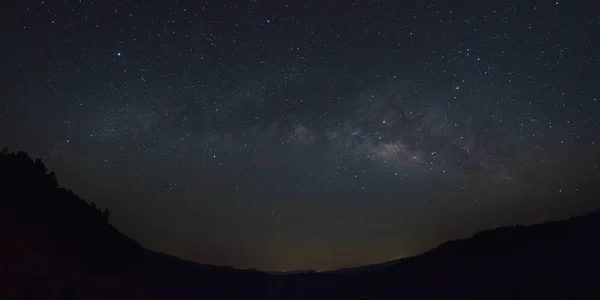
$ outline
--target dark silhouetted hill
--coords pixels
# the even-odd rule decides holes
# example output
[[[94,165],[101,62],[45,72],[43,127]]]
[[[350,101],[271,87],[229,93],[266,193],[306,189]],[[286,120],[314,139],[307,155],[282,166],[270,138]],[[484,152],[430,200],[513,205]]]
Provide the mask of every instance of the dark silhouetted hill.
[[[109,212],[96,207],[95,203],[88,203],[71,191],[60,187],[54,173],[48,171],[40,160],[33,160],[24,152],[13,153],[3,150],[0,154],[0,272],[0,299],[171,299],[171,295],[181,294],[226,295],[231,291],[229,284],[238,283],[240,287],[249,286],[248,290],[268,290],[261,284],[268,275],[262,273],[193,263],[147,250],[108,224]]]
[[[33,160],[24,152],[12,153],[5,150],[0,153],[0,299],[373,299],[600,299],[598,285],[600,281],[600,212],[561,221],[529,226],[506,227],[479,233],[468,239],[448,242],[422,255],[381,264],[322,273],[300,272],[277,276],[261,272],[198,264],[145,249],[109,224],[110,212],[87,202],[69,190],[60,187],[54,173],[48,171],[40,160]]]
[[[386,299],[388,295],[402,295],[420,299],[424,298],[483,299],[600,299],[600,291],[594,287],[600,282],[600,211],[582,216],[538,225],[505,227],[478,233],[467,239],[447,242],[428,252],[421,255],[377,265],[341,270],[334,273],[347,275],[356,285],[362,284],[368,287],[370,296]]]

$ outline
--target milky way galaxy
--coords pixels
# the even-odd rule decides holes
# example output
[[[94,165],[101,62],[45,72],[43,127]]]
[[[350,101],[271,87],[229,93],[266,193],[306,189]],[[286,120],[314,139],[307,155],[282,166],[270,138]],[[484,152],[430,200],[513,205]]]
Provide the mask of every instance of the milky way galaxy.
[[[598,208],[597,191],[599,154],[600,84],[599,4],[594,1],[456,1],[186,1],[8,1],[0,11],[2,28],[8,28],[2,39],[0,66],[2,97],[0,105],[0,145],[42,158],[57,174],[60,184],[112,211],[111,223],[146,247],[203,263],[269,270],[317,269],[323,270],[374,263],[418,254],[450,239],[466,237],[478,231],[499,226],[563,218]]]

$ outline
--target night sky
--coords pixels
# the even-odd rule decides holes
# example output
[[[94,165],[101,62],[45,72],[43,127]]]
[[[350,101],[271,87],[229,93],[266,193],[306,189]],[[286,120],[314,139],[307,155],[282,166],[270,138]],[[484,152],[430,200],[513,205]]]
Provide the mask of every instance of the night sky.
[[[477,231],[505,225],[538,222],[584,213],[599,207],[597,182],[600,178],[600,4],[596,1],[307,1],[275,0],[221,1],[2,1],[0,12],[0,147],[26,151],[57,172],[60,184],[112,211],[110,223],[148,248],[204,263],[265,270],[332,269],[380,262],[418,254],[450,239],[467,237]]]

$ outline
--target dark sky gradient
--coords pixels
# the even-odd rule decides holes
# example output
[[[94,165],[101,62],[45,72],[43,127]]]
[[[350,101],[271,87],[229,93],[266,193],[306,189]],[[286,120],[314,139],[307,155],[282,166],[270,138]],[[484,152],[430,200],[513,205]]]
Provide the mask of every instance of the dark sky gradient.
[[[2,34],[0,64],[0,145],[41,157],[58,175],[61,184],[113,211],[112,224],[149,248],[204,263],[270,270],[331,269],[379,262],[417,254],[440,243],[492,227],[562,218],[597,208],[600,154],[600,41],[600,4],[596,1],[309,1],[132,1],[3,1],[0,11]]]

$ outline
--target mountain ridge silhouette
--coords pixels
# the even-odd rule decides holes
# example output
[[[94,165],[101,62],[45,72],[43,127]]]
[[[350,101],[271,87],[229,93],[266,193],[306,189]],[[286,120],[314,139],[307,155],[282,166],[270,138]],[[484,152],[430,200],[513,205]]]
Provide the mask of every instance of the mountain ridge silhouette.
[[[196,299],[207,297],[223,299],[434,299],[442,297],[468,299],[544,298],[549,299],[579,298],[592,299],[598,296],[594,282],[600,282],[600,211],[565,220],[525,226],[518,225],[479,232],[469,238],[449,241],[421,255],[372,265],[325,272],[294,272],[284,275],[276,275],[254,270],[242,270],[196,263],[146,249],[108,223],[110,212],[86,201],[71,191],[60,187],[54,173],[48,171],[41,160],[33,160],[24,152],[10,153],[5,149],[0,154],[0,280],[0,299],[168,299]]]

